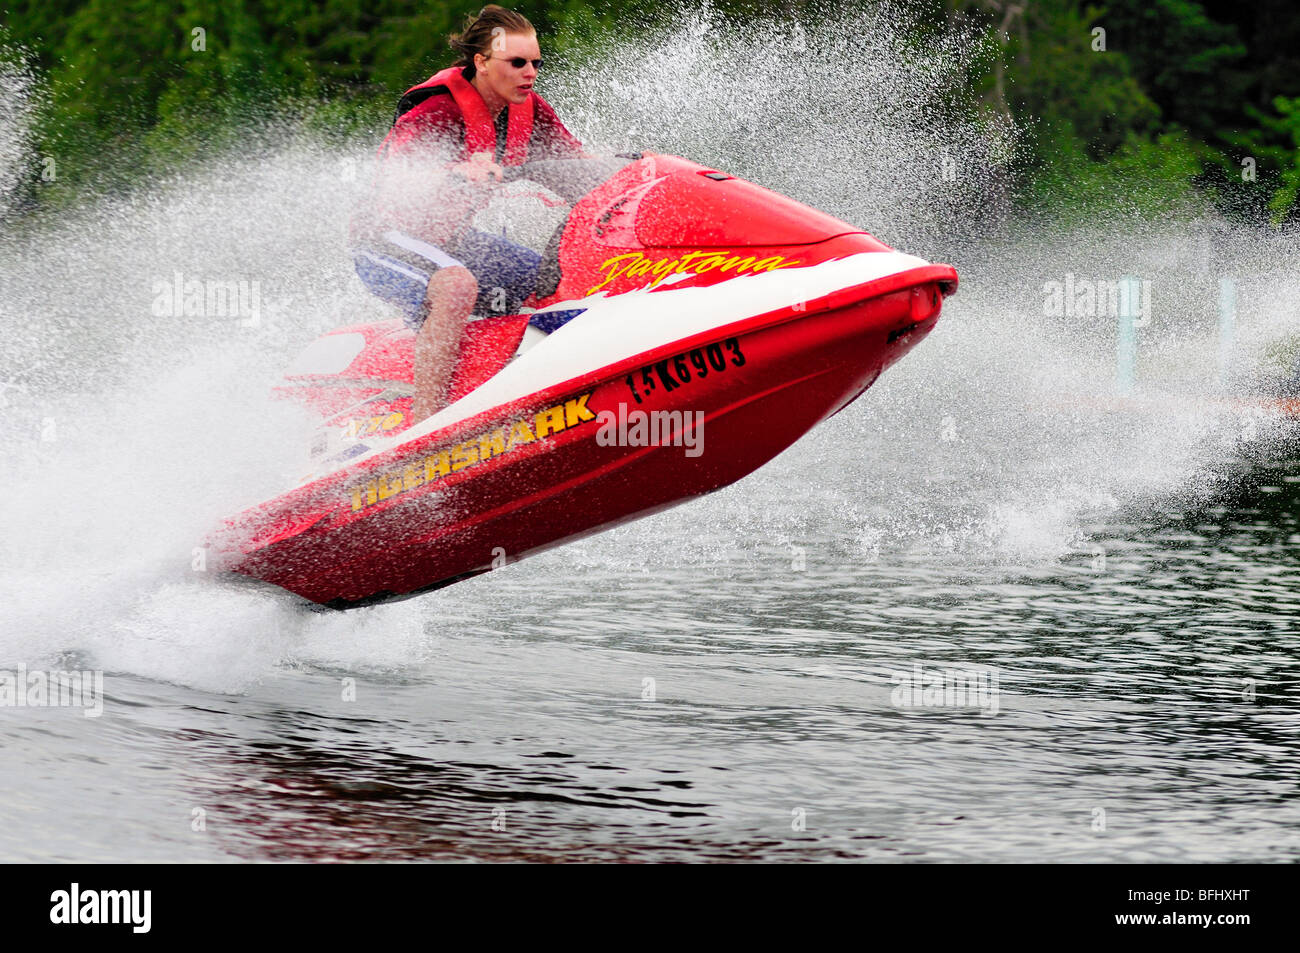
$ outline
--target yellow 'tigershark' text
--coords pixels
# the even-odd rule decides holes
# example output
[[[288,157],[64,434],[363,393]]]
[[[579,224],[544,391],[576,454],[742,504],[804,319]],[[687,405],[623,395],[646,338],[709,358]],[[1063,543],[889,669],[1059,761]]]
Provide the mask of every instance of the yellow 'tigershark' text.
[[[495,457],[506,455],[523,445],[547,439],[555,434],[585,422],[595,420],[597,416],[586,406],[591,392],[480,434],[466,441],[421,457],[398,469],[351,488],[351,509],[356,511],[435,481],[450,474],[477,466]]]

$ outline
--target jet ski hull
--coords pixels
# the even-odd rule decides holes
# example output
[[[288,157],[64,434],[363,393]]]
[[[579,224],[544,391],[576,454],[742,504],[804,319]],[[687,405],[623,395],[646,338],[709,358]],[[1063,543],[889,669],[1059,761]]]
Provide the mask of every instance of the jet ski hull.
[[[403,598],[449,584],[727,486],[774,458],[819,422],[846,406],[927,334],[938,319],[942,297],[956,286],[956,273],[947,265],[924,265],[688,335],[379,450],[274,500],[234,517],[209,541],[220,568],[270,583],[327,607],[344,608]],[[675,291],[655,292],[668,307]]]

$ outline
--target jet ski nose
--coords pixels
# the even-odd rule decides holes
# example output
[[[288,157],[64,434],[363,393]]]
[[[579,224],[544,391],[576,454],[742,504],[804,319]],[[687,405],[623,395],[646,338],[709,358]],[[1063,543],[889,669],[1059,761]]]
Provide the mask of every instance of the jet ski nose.
[[[915,323],[920,323],[937,314],[940,309],[943,297],[938,284],[926,284],[911,288],[910,313],[911,320]]]

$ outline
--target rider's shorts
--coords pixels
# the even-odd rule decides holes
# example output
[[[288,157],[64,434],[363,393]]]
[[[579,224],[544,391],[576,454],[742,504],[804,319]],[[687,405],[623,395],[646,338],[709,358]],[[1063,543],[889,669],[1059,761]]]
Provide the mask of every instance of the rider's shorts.
[[[409,326],[419,328],[425,317],[424,303],[430,277],[441,268],[463,266],[473,274],[480,286],[473,314],[479,317],[515,313],[535,288],[543,256],[501,237],[470,229],[449,251],[401,232],[387,231],[363,248],[352,250],[357,273],[371,292],[400,308]]]

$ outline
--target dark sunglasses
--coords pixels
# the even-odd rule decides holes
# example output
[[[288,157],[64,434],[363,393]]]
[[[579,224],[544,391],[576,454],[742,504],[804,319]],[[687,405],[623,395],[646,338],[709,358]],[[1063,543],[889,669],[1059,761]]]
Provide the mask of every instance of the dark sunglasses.
[[[541,58],[530,60],[523,57],[515,57],[511,58],[499,58],[510,64],[515,69],[523,69],[530,61],[534,69],[541,70],[544,60]]]

